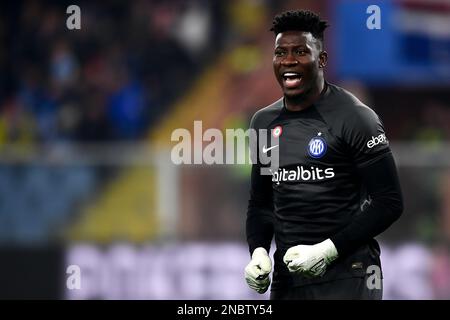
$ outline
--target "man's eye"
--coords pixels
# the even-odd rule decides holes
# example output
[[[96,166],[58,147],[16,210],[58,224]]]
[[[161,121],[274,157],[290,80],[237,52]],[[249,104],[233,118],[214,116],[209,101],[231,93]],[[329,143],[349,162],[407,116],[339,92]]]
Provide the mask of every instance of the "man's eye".
[[[282,51],[275,51],[275,56],[279,57],[284,55],[284,52]]]
[[[296,49],[296,53],[300,55],[303,55],[307,52],[305,50],[301,49],[297,50]]]

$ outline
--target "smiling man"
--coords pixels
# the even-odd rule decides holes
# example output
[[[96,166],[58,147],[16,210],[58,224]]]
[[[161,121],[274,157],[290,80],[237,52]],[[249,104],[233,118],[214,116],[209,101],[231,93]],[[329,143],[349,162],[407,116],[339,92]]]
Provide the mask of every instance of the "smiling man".
[[[258,111],[252,118],[251,127],[256,130],[269,129],[278,142],[276,150],[279,154],[279,167],[269,175],[261,175],[263,164],[259,160],[269,149],[270,141],[253,141],[258,147],[256,161],[252,167],[250,198],[248,206],[246,228],[251,260],[245,269],[245,277],[249,287],[263,294],[271,284],[272,263],[269,252],[272,239],[275,235],[276,250],[270,299],[382,299],[381,274],[368,274],[367,270],[374,270],[374,266],[381,267],[379,246],[374,238],[388,228],[403,212],[403,202],[395,164],[382,123],[376,113],[346,90],[324,80],[324,70],[327,64],[327,53],[324,49],[324,31],[329,25],[314,13],[309,11],[289,11],[274,17],[272,30],[275,35],[273,70],[283,92],[283,97],[269,106]]]

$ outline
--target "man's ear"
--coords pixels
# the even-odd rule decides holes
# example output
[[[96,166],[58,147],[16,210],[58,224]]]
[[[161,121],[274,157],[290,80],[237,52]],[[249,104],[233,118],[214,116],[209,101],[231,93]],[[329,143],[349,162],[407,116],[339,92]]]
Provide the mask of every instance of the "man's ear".
[[[319,68],[323,68],[327,65],[328,55],[326,51],[321,51],[319,54]]]

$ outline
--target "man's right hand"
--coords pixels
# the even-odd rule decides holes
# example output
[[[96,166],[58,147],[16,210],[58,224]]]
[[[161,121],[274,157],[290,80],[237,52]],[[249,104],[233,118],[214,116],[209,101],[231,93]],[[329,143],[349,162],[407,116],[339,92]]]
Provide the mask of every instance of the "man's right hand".
[[[266,249],[259,247],[254,250],[250,263],[246,266],[245,271],[245,278],[247,283],[249,287],[261,294],[266,292],[270,284],[271,280],[269,275],[272,270],[272,262],[266,250]]]

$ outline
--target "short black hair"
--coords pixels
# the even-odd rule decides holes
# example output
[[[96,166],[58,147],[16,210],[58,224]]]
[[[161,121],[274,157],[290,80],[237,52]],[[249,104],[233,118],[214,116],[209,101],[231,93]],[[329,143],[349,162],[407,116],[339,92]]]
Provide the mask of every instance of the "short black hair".
[[[276,35],[282,32],[294,30],[309,32],[317,39],[320,39],[323,43],[324,35],[324,31],[329,25],[327,21],[323,20],[315,13],[311,11],[307,10],[292,10],[290,11],[286,11],[279,14],[274,17],[270,31],[273,31]]]

